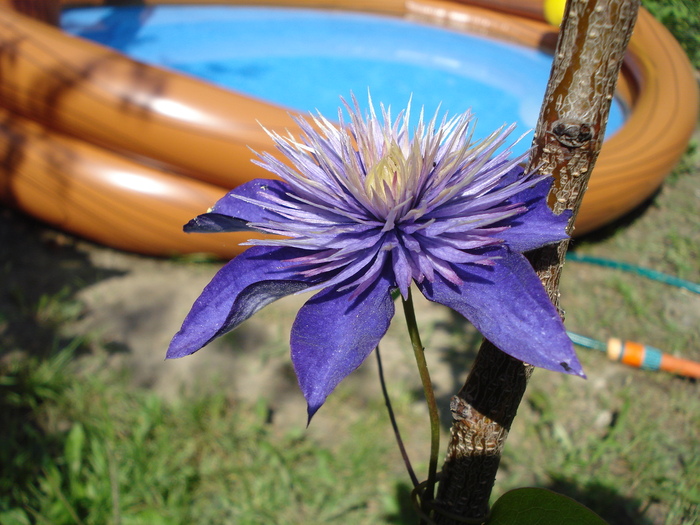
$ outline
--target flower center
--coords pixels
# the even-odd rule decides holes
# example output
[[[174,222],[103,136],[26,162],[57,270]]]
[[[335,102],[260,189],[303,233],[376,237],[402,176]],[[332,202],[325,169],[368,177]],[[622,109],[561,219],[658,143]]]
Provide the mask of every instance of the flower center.
[[[401,199],[401,195],[405,192],[406,174],[406,163],[404,155],[398,145],[393,144],[387,153],[367,174],[364,183],[365,191],[368,198],[376,205],[381,203],[386,210],[391,210]]]

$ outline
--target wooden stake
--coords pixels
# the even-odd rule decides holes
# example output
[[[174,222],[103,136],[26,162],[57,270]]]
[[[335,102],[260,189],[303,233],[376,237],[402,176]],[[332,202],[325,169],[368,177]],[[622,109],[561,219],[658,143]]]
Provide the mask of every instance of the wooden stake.
[[[555,214],[572,209],[568,230],[570,234],[602,142],[609,110],[623,58],[639,10],[639,0],[568,0],[548,86],[535,134],[529,169],[553,175],[556,180],[549,198]],[[485,340],[464,386],[452,400],[451,407],[454,420],[436,501],[438,508],[433,518],[439,525],[455,525],[466,522],[447,515],[463,516],[467,520],[484,520],[488,513],[488,505],[505,441],[533,368],[501,352]],[[532,252],[529,257],[555,305],[559,304],[559,281],[568,241]]]

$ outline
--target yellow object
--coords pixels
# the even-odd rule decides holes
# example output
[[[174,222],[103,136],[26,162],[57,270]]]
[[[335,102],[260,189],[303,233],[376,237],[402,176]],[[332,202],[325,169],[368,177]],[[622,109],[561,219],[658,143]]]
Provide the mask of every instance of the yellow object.
[[[566,4],[566,0],[545,0],[544,5],[544,14],[545,18],[551,25],[556,26],[560,26],[563,19]]]

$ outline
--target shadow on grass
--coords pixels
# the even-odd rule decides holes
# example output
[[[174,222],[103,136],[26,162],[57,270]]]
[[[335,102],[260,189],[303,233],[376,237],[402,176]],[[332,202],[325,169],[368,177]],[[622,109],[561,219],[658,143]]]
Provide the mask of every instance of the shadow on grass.
[[[0,356],[16,349],[30,355],[45,357],[55,350],[70,344],[70,340],[60,337],[60,328],[63,323],[80,318],[83,307],[74,296],[80,289],[112,276],[121,275],[119,271],[96,268],[91,262],[87,254],[75,247],[74,242],[58,233],[49,235],[46,227],[27,217],[5,208],[0,208],[0,292]]]
[[[3,430],[2,443],[0,450],[0,506],[0,514],[11,510],[30,506],[31,487],[35,487],[36,480],[55,464],[54,458],[62,455],[65,440],[62,433],[47,431],[47,425],[54,426],[57,422],[50,420],[42,410],[43,406],[61,397],[69,385],[69,374],[65,373],[65,365],[72,356],[71,350],[64,350],[52,356],[33,357],[29,356],[0,364],[0,426]]]
[[[410,485],[404,482],[400,482],[395,485],[395,492],[394,497],[396,502],[397,508],[396,512],[385,516],[386,524],[399,525],[415,525],[418,520],[416,511],[412,501],[411,494],[412,489]]]
[[[29,504],[22,489],[33,483],[53,462],[52,458],[61,455],[64,440],[60,433],[46,431],[47,427],[57,426],[59,422],[47,421],[40,408],[46,403],[59,398],[71,386],[66,367],[77,353],[82,353],[81,342],[75,338],[61,335],[62,324],[80,318],[83,308],[75,294],[83,288],[120,273],[115,271],[96,268],[85,253],[77,248],[71,240],[12,210],[0,207],[0,423],[3,445],[0,449],[0,471],[12,474],[0,477],[0,511]],[[122,351],[116,347],[108,351]]]
[[[646,519],[640,509],[642,505],[641,501],[620,495],[616,490],[606,485],[594,482],[589,483],[582,487],[573,480],[562,477],[555,477],[547,488],[553,491],[567,496],[584,505],[596,513],[610,525],[653,525],[652,521]]]
[[[615,490],[602,484],[590,483],[583,487],[578,486],[575,481],[564,478],[555,478],[547,488],[553,491],[571,498],[592,510],[610,525],[653,525],[653,521],[646,519],[640,509],[642,505],[639,500],[622,496]],[[396,512],[386,516],[387,523],[395,525],[414,525],[417,520],[417,515],[411,499],[411,487],[407,484],[402,482],[395,485],[395,498],[398,508]]]

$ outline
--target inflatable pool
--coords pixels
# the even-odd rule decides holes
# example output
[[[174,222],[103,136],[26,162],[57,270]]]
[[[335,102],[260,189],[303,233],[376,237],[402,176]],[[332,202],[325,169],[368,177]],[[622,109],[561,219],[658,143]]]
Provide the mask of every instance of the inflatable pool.
[[[71,37],[57,28],[61,9],[72,5],[69,1],[0,0],[0,149],[3,159],[0,175],[1,200],[59,228],[116,248],[154,255],[205,252],[228,258],[239,251],[240,234],[210,236],[182,234],[181,225],[213,204],[227,190],[251,178],[269,175],[250,162],[252,150],[271,149],[271,143],[259,124],[278,130],[297,130],[286,108],[141,62],[82,38]],[[630,110],[625,123],[604,145],[576,225],[576,234],[586,233],[621,216],[652,195],[683,153],[697,121],[698,93],[691,66],[672,36],[645,11],[641,11],[618,87],[618,96]],[[500,0],[488,2],[488,9],[473,2],[426,0],[384,0],[364,3],[345,0],[300,0],[244,3],[362,11],[400,18],[551,51],[556,41],[556,29],[542,21],[540,0]],[[243,3],[219,0],[200,3],[233,5]],[[110,3],[94,0],[80,4],[100,5]],[[153,3],[185,4],[173,0]]]
[[[67,9],[61,14],[61,27],[67,32],[105,45],[141,62],[181,72],[240,93],[286,107],[295,112],[319,112],[333,118],[337,113],[341,96],[347,99],[354,92],[364,113],[368,110],[368,88],[375,103],[395,109],[404,108],[410,98],[430,116],[437,111],[453,115],[470,110],[477,116],[476,136],[484,136],[506,123],[516,123],[521,133],[536,126],[552,65],[552,56],[542,50],[388,16],[335,10],[253,6],[178,5],[90,7]],[[606,132],[611,136],[624,120],[626,110],[620,100],[614,99]],[[522,140],[513,149],[515,154],[525,153],[530,146],[530,140]]]

